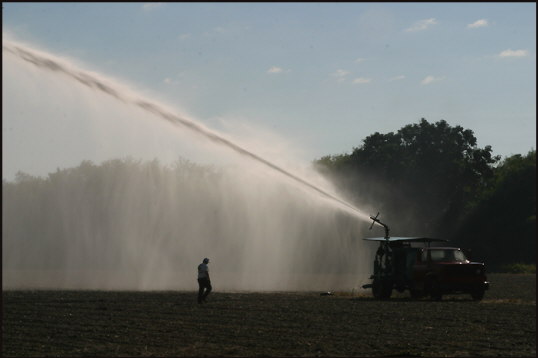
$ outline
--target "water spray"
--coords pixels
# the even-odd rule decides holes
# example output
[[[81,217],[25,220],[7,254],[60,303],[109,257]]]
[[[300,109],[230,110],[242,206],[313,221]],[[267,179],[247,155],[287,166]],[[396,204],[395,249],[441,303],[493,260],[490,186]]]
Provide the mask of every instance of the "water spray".
[[[354,206],[342,199],[335,196],[292,173],[274,164],[254,153],[232,142],[221,135],[192,120],[182,117],[167,110],[155,101],[141,99],[135,94],[130,95],[119,89],[122,85],[100,78],[103,76],[98,76],[77,68],[42,51],[38,51],[14,42],[3,39],[3,51],[14,56],[19,59],[30,63],[41,69],[62,74],[94,90],[99,91],[127,104],[135,106],[164,120],[175,126],[183,127],[217,144],[224,146],[273,170],[316,192],[322,196],[338,204],[341,208],[363,220],[369,220],[370,216],[364,213]]]

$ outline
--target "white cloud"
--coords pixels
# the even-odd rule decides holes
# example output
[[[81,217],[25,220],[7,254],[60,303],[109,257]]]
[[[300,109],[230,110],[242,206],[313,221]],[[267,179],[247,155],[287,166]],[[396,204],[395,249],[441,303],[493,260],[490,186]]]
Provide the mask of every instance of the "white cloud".
[[[339,69],[334,73],[332,75],[337,78],[337,82],[340,83],[342,83],[346,81],[346,76],[350,74],[350,72],[346,70],[340,69]]]
[[[404,31],[410,32],[413,32],[425,30],[426,29],[431,25],[437,24],[437,22],[435,18],[429,18],[431,19],[420,20],[415,23],[409,28]]]
[[[509,50],[502,51],[498,56],[502,58],[511,57],[525,57],[529,54],[527,50],[515,50],[507,49]]]
[[[426,77],[421,81],[422,86],[423,85],[426,85],[431,84],[431,83],[440,81],[446,79],[443,77],[435,77],[430,75]]]
[[[364,78],[360,77],[359,78],[355,78],[352,82],[354,84],[366,84],[371,82],[372,80],[368,78]]]
[[[354,61],[357,63],[360,63],[366,61],[366,59],[364,58],[358,58]]]
[[[402,80],[406,78],[406,76],[404,75],[399,75],[394,77],[393,77],[389,79],[389,81],[393,81]]]
[[[347,76],[350,72],[342,69],[338,69],[333,75],[340,78],[343,77]]]
[[[272,74],[288,73],[292,71],[290,70],[284,70],[283,68],[275,66],[273,66],[267,70],[267,73]]]
[[[143,8],[143,10],[148,11],[149,11],[153,10],[162,6],[164,4],[161,2],[155,2],[151,3],[144,3]]]
[[[485,19],[481,19],[474,22],[475,23],[469,24],[466,26],[469,28],[475,28],[484,27],[488,26],[488,21]]]
[[[191,37],[191,34],[189,33],[185,33],[187,34],[182,34],[177,37],[181,40],[185,40]]]
[[[282,73],[283,71],[283,69],[279,67],[274,66],[270,68],[270,69],[266,72],[272,74]]]

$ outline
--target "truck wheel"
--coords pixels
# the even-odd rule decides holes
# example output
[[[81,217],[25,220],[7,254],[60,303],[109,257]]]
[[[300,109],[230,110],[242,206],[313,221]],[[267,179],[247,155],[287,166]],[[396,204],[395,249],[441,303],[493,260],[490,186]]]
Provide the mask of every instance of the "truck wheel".
[[[382,285],[381,280],[377,279],[374,279],[372,285],[372,293],[375,299],[381,299]]]
[[[383,286],[382,296],[381,299],[388,299],[391,297],[392,291],[392,282],[386,280]]]
[[[411,298],[416,300],[421,298],[423,296],[421,291],[416,289],[410,289],[410,292]]]
[[[431,288],[431,291],[430,295],[433,300],[437,301],[441,301],[442,299],[442,294],[441,290],[437,281],[433,281]]]
[[[382,300],[390,298],[392,291],[392,282],[389,280],[374,279],[373,283],[372,284],[372,293],[375,299],[379,299]]]
[[[485,290],[481,289],[480,289],[473,291],[471,294],[471,296],[474,301],[479,301],[483,299],[485,292]]]

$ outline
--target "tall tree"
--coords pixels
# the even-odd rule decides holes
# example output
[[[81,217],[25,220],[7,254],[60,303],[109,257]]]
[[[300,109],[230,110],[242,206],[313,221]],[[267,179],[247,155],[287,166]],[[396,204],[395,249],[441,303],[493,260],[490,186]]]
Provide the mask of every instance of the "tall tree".
[[[493,165],[501,158],[492,155],[492,147],[478,148],[476,139],[472,131],[459,126],[451,127],[444,119],[433,124],[423,118],[418,123],[407,125],[394,133],[381,134],[377,132],[365,138],[362,146],[355,148],[351,154],[324,157],[316,162],[326,173],[335,176],[339,185],[350,191],[358,205],[364,204],[378,208],[389,223],[401,234],[415,234],[419,232],[424,235],[449,236],[467,202],[474,200],[480,188],[490,182],[493,176]]]
[[[491,186],[483,191],[481,196],[467,208],[465,220],[454,235],[454,241],[467,245],[474,251],[477,256],[487,259],[493,268],[508,263],[536,263],[536,151],[532,150],[525,156],[517,154],[504,159],[495,170],[495,176]]]

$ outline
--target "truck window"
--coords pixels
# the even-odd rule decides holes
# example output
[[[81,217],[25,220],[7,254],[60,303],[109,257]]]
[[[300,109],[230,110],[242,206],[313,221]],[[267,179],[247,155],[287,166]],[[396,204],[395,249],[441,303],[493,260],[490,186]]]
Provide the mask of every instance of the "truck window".
[[[454,260],[458,262],[463,262],[467,260],[466,256],[464,254],[461,250],[454,250],[453,252],[454,256]]]
[[[431,260],[435,262],[462,262],[466,261],[466,258],[462,251],[458,250],[448,249],[436,249],[430,250],[431,256]]]
[[[435,262],[446,261],[448,260],[445,258],[445,250],[430,250],[431,260],[431,261]]]

